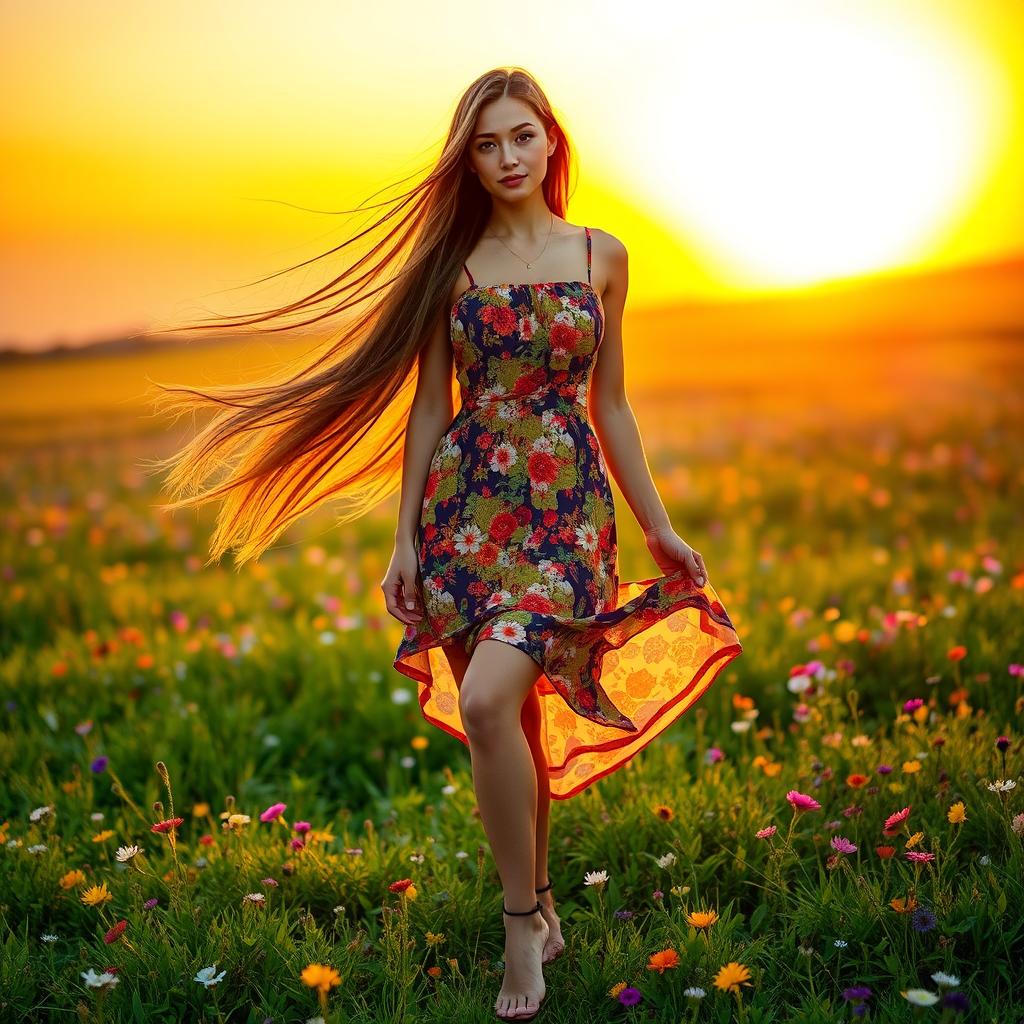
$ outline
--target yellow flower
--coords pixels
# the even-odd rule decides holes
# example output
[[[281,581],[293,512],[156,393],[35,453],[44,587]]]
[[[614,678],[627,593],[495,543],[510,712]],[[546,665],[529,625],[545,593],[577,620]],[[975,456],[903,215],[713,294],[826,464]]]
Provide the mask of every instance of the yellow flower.
[[[911,760],[902,762],[902,770],[904,774],[913,774],[919,772],[921,769],[921,762],[917,760]]]
[[[890,901],[890,906],[898,913],[910,913],[918,907],[918,901],[912,894],[904,898],[895,898]]]
[[[307,845],[314,843],[328,843],[336,837],[328,829],[320,830],[312,829],[306,835],[306,841]]]
[[[209,804],[205,802],[195,804],[192,811],[194,817],[198,818],[205,817],[210,813],[210,809]]]
[[[114,835],[114,830],[107,829],[100,832],[93,836],[92,841],[95,843],[99,843],[104,842]]]
[[[701,929],[709,929],[718,919],[718,915],[714,909],[706,911],[696,911],[687,915],[686,920],[691,926]]]
[[[966,820],[965,804],[961,800],[950,807],[947,816],[948,821],[952,824],[959,824]]]
[[[608,991],[608,995],[615,1000],[618,996],[627,986],[626,982],[622,981],[612,986],[612,988]]]
[[[750,985],[748,968],[736,962],[730,962],[720,968],[714,979],[714,985],[721,990],[739,992],[741,984]]]
[[[423,750],[428,746],[429,742],[426,736],[418,735],[412,738],[411,743],[412,748],[416,750]]]
[[[401,894],[404,899],[411,900],[415,900],[417,896],[417,890],[414,884],[410,884]]]
[[[924,833],[921,831],[916,832],[907,839],[904,847],[908,849],[918,844],[924,837]]]
[[[425,934],[425,938],[428,946],[435,946],[445,942],[445,935],[442,933],[434,933],[428,930]]]
[[[333,968],[327,965],[313,963],[304,968],[300,976],[302,981],[308,986],[316,989],[322,994],[328,994],[331,988],[340,984],[342,979],[338,972]]]
[[[887,787],[890,792],[898,794],[903,792],[905,787],[901,782],[895,780],[890,782],[889,782]]]
[[[85,873],[78,869],[73,869],[60,878],[60,883],[61,887],[66,890],[70,889],[84,882],[86,879]]]
[[[88,906],[94,907],[99,906],[112,899],[112,895],[107,889],[105,882],[97,886],[90,887],[82,893],[80,898],[82,903]]]

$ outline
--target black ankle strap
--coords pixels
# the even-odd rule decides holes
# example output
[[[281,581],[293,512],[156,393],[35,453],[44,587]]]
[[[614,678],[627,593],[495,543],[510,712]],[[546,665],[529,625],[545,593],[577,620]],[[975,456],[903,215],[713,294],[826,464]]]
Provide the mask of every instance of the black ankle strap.
[[[538,895],[551,889],[553,885],[553,881],[549,881],[546,885],[542,887],[534,890]]]
[[[503,906],[504,913],[513,916],[526,916],[540,911],[542,908],[540,901],[537,901],[536,906],[530,910],[526,911],[510,911]]]

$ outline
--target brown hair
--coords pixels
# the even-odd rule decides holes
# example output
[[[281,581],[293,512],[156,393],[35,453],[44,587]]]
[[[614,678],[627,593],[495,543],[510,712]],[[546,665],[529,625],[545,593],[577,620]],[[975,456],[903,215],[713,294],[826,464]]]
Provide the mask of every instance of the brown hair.
[[[349,506],[337,519],[339,525],[358,518],[400,487],[406,426],[417,375],[418,358],[447,302],[461,270],[491,215],[489,196],[466,165],[466,155],[480,110],[488,103],[507,95],[532,106],[549,136],[553,127],[558,140],[542,185],[547,205],[557,217],[566,214],[571,156],[567,139],[539,85],[525,70],[514,67],[490,70],[475,80],[459,99],[440,157],[417,185],[393,199],[370,207],[390,207],[368,228],[315,259],[324,258],[384,226],[387,235],[329,283],[302,298],[275,309],[237,319],[213,316],[214,324],[184,325],[188,328],[245,327],[298,313],[317,314],[268,331],[308,326],[349,309],[377,294],[381,296],[345,322],[337,339],[297,371],[290,369],[246,386],[196,387],[151,383],[161,391],[154,403],[179,415],[207,404],[220,410],[203,430],[172,457],[147,463],[158,470],[169,469],[166,483],[175,501],[155,507],[169,511],[222,498],[207,566],[234,548],[236,568],[261,554],[289,524],[331,498],[343,499]],[[203,492],[204,482],[221,464],[230,468],[226,479]],[[387,266],[408,253],[394,278],[377,284]]]

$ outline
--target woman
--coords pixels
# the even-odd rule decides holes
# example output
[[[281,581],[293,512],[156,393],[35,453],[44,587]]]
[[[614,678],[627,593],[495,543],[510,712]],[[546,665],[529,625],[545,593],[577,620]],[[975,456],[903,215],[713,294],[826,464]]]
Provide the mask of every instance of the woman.
[[[441,159],[420,186],[398,199],[413,208],[388,236],[410,252],[383,301],[369,309],[328,353],[297,375],[248,389],[165,389],[185,409],[198,397],[227,407],[176,459],[170,481],[179,493],[196,486],[232,449],[242,456],[229,481],[166,508],[224,497],[210,560],[234,545],[239,564],[259,554],[292,519],[333,496],[356,498],[347,523],[395,488],[399,459],[401,496],[393,555],[381,586],[388,612],[406,626],[394,667],[417,681],[423,716],[469,745],[476,799],[504,891],[505,974],[494,1008],[501,1019],[529,1020],[546,995],[542,966],[565,949],[547,868],[550,800],[568,798],[624,763],[695,702],[742,649],[731,621],[710,585],[701,555],[675,533],[649,472],[637,426],[624,392],[621,324],[627,286],[627,250],[613,235],[564,220],[570,162],[567,139],[540,87],[525,71],[492,70],[473,83],[459,101]],[[610,467],[664,576],[637,582],[619,583],[614,506],[606,469]],[[352,287],[340,285],[363,260],[322,290],[267,315],[231,323],[242,326],[313,306]],[[452,363],[462,397],[453,417]]]

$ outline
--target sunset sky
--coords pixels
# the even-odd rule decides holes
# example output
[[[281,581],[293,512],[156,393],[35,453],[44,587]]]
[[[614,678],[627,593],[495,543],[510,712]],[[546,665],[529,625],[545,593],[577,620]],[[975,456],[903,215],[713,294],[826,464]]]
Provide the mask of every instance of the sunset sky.
[[[458,96],[475,77],[491,67],[516,63],[537,75],[580,155],[578,184],[566,217],[616,233],[631,251],[630,304],[801,287],[841,277],[982,260],[1024,251],[1024,6],[1017,0],[830,0],[680,3],[523,1],[511,7],[463,3],[196,3],[42,1],[0,7],[2,33],[0,347],[36,348],[129,334],[178,319],[269,305],[324,281],[324,268],[256,288],[224,292],[338,245],[344,220],[303,211],[345,209],[420,167],[438,152]]]

